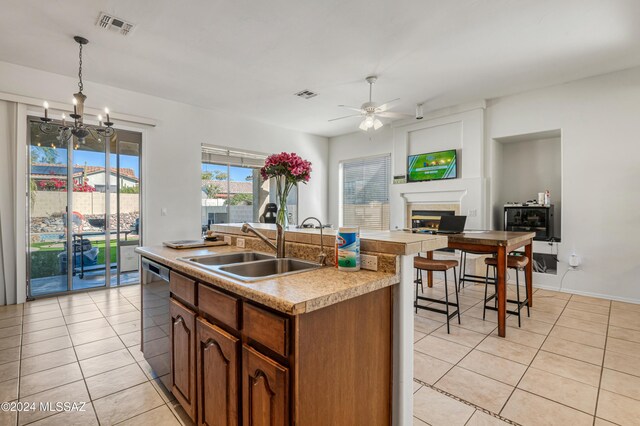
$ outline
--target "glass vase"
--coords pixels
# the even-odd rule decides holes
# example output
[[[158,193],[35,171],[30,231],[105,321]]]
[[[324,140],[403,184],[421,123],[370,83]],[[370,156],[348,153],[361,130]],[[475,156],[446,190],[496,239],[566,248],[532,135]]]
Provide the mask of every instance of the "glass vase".
[[[286,181],[286,177],[282,176],[276,177],[278,210],[277,212],[276,223],[281,225],[285,229],[288,225],[288,214],[287,201],[289,193],[294,184]]]

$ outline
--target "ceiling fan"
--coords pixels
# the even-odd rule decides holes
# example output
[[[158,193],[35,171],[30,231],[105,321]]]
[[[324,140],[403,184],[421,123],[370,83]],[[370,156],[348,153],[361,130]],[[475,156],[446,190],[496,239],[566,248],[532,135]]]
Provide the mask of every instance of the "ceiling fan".
[[[382,121],[378,118],[405,118],[409,115],[400,113],[396,113],[388,111],[390,104],[400,99],[398,98],[385,102],[379,105],[375,102],[372,101],[372,86],[377,80],[377,76],[369,76],[365,79],[369,85],[369,101],[362,104],[360,108],[346,105],[337,105],[340,107],[346,108],[351,110],[358,111],[358,113],[329,120],[330,121],[334,121],[354,117],[364,117],[360,124],[359,128],[366,131],[372,128],[376,130],[383,126]]]

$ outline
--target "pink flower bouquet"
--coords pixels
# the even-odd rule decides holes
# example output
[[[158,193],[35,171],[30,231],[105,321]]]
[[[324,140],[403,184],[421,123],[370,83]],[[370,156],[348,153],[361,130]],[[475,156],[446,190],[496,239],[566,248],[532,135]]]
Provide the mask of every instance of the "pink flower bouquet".
[[[277,215],[277,223],[285,227],[288,221],[286,200],[287,200],[290,190],[300,182],[307,184],[310,178],[311,168],[311,163],[294,153],[289,153],[283,152],[279,154],[274,154],[266,158],[265,164],[260,171],[263,180],[267,180],[271,178],[276,178],[276,184],[279,207]]]

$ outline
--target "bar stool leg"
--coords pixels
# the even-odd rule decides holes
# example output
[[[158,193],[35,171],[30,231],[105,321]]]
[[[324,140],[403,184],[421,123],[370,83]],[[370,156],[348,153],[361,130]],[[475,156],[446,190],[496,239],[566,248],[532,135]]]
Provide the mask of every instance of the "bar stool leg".
[[[494,305],[497,310],[498,304],[498,299],[497,295],[498,291],[497,270],[497,266],[495,266],[493,267],[494,277],[494,295],[495,293],[494,304]],[[505,294],[506,292],[506,287],[505,289]]]
[[[448,289],[447,276],[447,272],[445,269],[444,273],[445,291],[445,301],[447,320],[447,333],[450,334],[449,317],[449,304]]]
[[[415,289],[415,298],[414,302],[415,314],[417,314],[418,310],[417,303],[418,305],[418,284],[420,279],[419,278],[420,272],[421,270],[416,268],[416,272]]]
[[[456,298],[458,323],[461,324],[460,319],[460,314],[459,309],[460,311],[460,306],[458,294],[458,283],[456,271],[456,270],[455,266],[453,269],[455,292]]]
[[[516,276],[516,291],[518,307],[517,311],[518,317],[518,326],[521,327],[521,319],[520,312],[521,308],[520,297],[519,274],[519,272],[517,268],[515,268]]]
[[[486,309],[488,290],[488,279],[489,269],[489,265],[486,266],[485,283],[485,288],[483,304],[483,320],[485,320],[486,316]]]
[[[525,291],[528,295],[528,287],[529,286],[528,281],[527,274],[525,269],[523,269],[525,278]],[[527,297],[527,305],[526,303],[527,311],[527,316],[530,317],[530,312],[528,300],[528,296]]]
[[[466,252],[462,250],[461,249],[460,256],[460,270],[459,281],[461,288],[464,288],[464,284],[465,280],[464,279],[466,272],[466,266],[465,268],[466,260]]]

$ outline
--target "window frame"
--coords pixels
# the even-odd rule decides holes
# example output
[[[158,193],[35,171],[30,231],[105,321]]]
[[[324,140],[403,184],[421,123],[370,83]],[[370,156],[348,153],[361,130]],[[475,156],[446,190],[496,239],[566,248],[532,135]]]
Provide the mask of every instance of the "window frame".
[[[259,170],[263,166],[265,161],[269,154],[253,151],[206,144],[202,144],[201,149],[201,153],[200,170],[202,171],[203,165],[207,164],[221,166],[227,168],[227,199],[230,200],[231,180],[231,168],[235,167],[250,168]],[[299,198],[299,194],[297,186],[292,192],[296,190],[295,197],[295,203],[288,204],[295,207],[295,213],[292,224],[298,224]],[[275,197],[275,188],[273,179],[269,179],[269,195],[267,195],[267,202],[275,202],[271,199]],[[208,218],[203,217],[203,207],[201,204],[201,222],[206,222],[202,226],[208,223]],[[227,204],[227,224],[231,216],[230,209],[231,205]],[[258,209],[258,222],[262,212]],[[261,161],[262,165],[257,164]],[[258,201],[254,200],[254,203]]]

